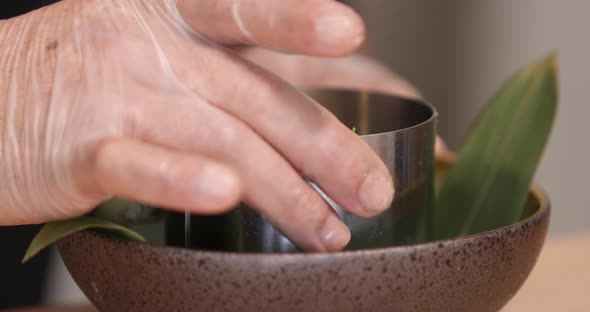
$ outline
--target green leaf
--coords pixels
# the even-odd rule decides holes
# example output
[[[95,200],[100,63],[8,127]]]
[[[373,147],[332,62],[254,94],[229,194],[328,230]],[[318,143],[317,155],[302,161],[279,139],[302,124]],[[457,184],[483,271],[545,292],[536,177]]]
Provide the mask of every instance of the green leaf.
[[[519,221],[522,217],[530,186],[552,128],[557,104],[557,85],[555,56],[551,55],[522,69],[511,78],[488,103],[457,156],[456,162],[443,182],[438,193],[433,222],[433,239],[443,239],[486,231],[506,226]]]
[[[167,212],[161,209],[154,208],[134,201],[118,197],[114,197],[103,202],[92,211],[89,215],[114,222],[118,224],[125,225],[147,223],[152,222],[165,216]]]
[[[104,220],[96,217],[84,216],[77,218],[66,220],[52,222],[45,224],[38,234],[33,239],[23,258],[22,263],[26,262],[42,250],[62,238],[79,231],[87,229],[98,229],[105,230],[118,237],[130,240],[143,242],[144,240],[142,236],[132,230],[109,221]]]

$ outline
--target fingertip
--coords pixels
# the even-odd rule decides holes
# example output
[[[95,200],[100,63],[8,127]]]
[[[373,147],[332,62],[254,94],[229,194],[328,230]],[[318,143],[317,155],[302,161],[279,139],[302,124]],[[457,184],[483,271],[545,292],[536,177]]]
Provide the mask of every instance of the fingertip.
[[[237,205],[242,197],[243,187],[241,180],[237,173],[231,168],[222,164],[211,163],[203,170],[202,175],[198,177],[196,183],[200,184],[199,189],[203,192],[207,193],[208,199],[207,210],[203,211],[201,200],[198,199],[198,210],[194,213],[207,214],[214,214],[226,212]]]
[[[393,200],[394,194],[394,189],[392,179],[390,175],[382,170],[378,169],[366,176],[361,184],[359,197],[364,209],[366,216],[374,216],[383,212],[389,208]]]
[[[193,213],[209,215],[222,213],[236,206],[242,194],[242,186],[240,177],[231,167],[212,159],[196,154],[182,152],[144,142],[139,142],[122,138],[104,140],[97,149],[94,164],[96,180],[96,184],[103,193],[115,195],[139,201],[151,205],[178,211],[189,211]]]
[[[437,155],[447,153],[449,150],[447,146],[441,137],[437,136],[436,138],[435,145],[435,152]]]
[[[366,35],[365,25],[361,17],[351,8],[337,3],[339,7],[335,10],[331,10],[321,14],[314,19],[314,23],[313,32],[319,54],[323,56],[342,56],[350,54],[356,50],[364,43]]]
[[[349,228],[335,215],[331,213],[326,220],[323,226],[321,233],[322,242],[324,247],[326,251],[332,252],[336,251],[340,251],[346,247],[349,242],[351,238],[351,233]]]

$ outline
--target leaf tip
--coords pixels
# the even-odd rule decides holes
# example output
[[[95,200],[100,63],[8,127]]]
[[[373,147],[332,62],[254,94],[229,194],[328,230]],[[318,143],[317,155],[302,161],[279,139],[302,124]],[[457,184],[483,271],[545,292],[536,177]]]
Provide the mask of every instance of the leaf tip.
[[[25,264],[27,262],[38,253],[33,251],[32,251],[30,247],[29,248],[25,253],[21,261],[21,264]]]
[[[554,50],[548,54],[542,59],[541,59],[539,63],[540,67],[549,72],[553,77],[557,77],[558,65],[558,58],[557,51]]]
[[[531,65],[532,73],[540,77],[544,77],[548,79],[554,92],[555,101],[556,103],[557,93],[559,92],[558,79],[558,55],[556,50],[553,50],[543,57]]]
[[[557,98],[559,91],[558,74],[559,68],[557,51],[554,50],[547,55],[543,60],[545,71],[552,81],[553,85],[553,88],[555,92],[554,97],[555,95],[555,103],[557,106]]]
[[[544,59],[546,63],[550,65],[552,67],[558,67],[556,66],[557,62],[558,54],[557,50],[554,50],[552,51],[546,55]]]

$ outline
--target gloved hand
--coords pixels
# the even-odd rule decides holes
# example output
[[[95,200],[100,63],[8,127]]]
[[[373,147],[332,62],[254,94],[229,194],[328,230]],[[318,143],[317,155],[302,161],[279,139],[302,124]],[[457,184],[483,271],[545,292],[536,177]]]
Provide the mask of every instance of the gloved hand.
[[[361,216],[372,216],[388,208],[393,196],[393,184],[385,166],[365,143],[327,111],[276,76],[221,46],[247,44],[284,52],[336,57],[350,53],[362,43],[364,36],[363,22],[352,10],[332,0],[120,0],[65,0],[56,4],[0,24],[0,224],[5,225],[33,223],[77,216],[88,212],[107,196],[115,195],[167,208],[199,214],[219,213],[233,206],[241,199],[255,207],[290,238],[305,249],[316,251],[339,250],[349,241],[350,233],[324,201],[300,176],[299,171],[317,183],[334,199],[351,212]]]

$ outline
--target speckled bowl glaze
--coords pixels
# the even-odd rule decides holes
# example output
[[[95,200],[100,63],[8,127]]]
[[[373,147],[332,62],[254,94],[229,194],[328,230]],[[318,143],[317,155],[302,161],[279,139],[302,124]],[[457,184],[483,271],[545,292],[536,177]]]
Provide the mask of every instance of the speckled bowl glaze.
[[[519,223],[492,231],[459,238],[416,245],[325,254],[253,254],[199,251],[151,244],[122,241],[91,231],[78,232],[58,241],[59,251],[69,271],[86,296],[102,311],[208,311],[372,311],[497,311],[507,303],[524,282],[534,265],[544,242],[550,214],[549,202],[544,192],[533,186],[527,205],[528,217]]]

